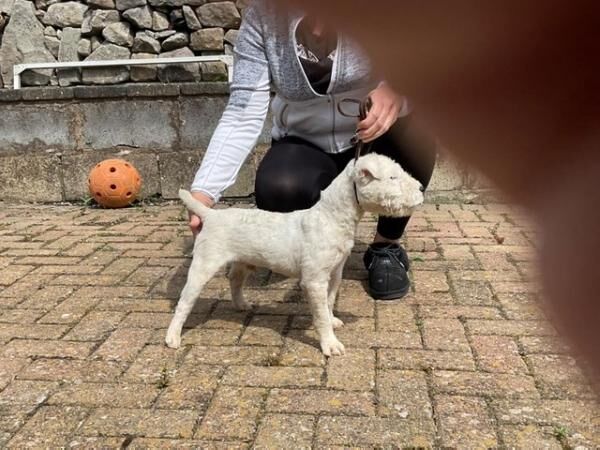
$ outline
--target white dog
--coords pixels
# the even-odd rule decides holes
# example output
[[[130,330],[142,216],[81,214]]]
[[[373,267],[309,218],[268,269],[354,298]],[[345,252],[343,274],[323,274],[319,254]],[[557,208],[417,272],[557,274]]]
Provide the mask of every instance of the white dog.
[[[218,270],[228,263],[233,263],[229,275],[233,304],[240,309],[248,309],[252,306],[243,297],[242,288],[248,274],[256,267],[265,267],[285,276],[297,277],[310,305],[314,326],[319,336],[321,349],[326,356],[344,354],[344,347],[335,336],[333,329],[342,326],[344,322],[333,316],[333,308],[338,289],[341,283],[343,266],[352,249],[357,226],[365,211],[381,215],[397,217],[410,215],[415,207],[423,202],[422,186],[396,163],[386,156],[370,154],[349,163],[343,172],[321,194],[320,201],[310,209],[284,213],[277,213],[254,209],[237,209],[213,210],[194,199],[188,191],[180,190],[178,194],[189,210],[202,218],[203,227],[194,244],[193,260],[173,318],[167,331],[166,344],[174,349],[180,346],[182,328],[202,289]]]

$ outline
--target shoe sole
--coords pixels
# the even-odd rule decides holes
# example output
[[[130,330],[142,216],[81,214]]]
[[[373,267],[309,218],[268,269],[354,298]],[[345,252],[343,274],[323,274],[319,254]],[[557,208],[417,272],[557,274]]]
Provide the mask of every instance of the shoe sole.
[[[383,300],[387,301],[394,300],[400,300],[408,294],[410,290],[410,284],[406,288],[400,291],[388,292],[384,293],[380,293],[369,288],[369,293],[372,298],[376,300]]]

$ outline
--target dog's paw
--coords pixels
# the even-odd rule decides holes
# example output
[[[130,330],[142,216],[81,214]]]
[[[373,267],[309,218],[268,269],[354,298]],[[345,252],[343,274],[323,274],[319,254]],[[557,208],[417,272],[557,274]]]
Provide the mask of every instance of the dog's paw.
[[[332,324],[334,329],[341,328],[343,325],[344,327],[344,322],[338,318],[336,317],[332,317]]]
[[[322,351],[325,356],[339,356],[345,354],[345,349],[343,344],[334,336],[334,337],[326,340],[322,340],[320,343]]]
[[[166,345],[171,348],[176,349],[180,347],[181,343],[181,336],[175,333],[168,332],[166,337],[165,340]]]

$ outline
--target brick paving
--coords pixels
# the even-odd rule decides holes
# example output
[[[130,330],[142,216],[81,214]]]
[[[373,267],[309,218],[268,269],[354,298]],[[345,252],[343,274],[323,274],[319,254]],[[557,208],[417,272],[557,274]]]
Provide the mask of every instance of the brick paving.
[[[250,278],[246,296],[258,305],[252,313],[233,310],[224,273],[210,282],[187,323],[181,350],[170,350],[162,344],[175,302],[186,277],[191,243],[182,208],[174,203],[110,211],[69,206],[2,206],[0,220],[0,447],[59,446],[78,448],[242,448],[443,447],[597,448],[600,444],[600,414],[589,380],[550,324],[543,318],[537,298],[533,250],[536,238],[535,230],[523,214],[503,204],[424,206],[411,222],[406,244],[412,258],[413,291],[402,303],[374,303],[365,292],[361,256],[375,223],[368,218],[359,226],[360,237],[346,269],[336,311],[347,325],[337,333],[347,349],[347,356],[326,360],[319,351],[306,304],[301,298],[296,282],[260,269]]]

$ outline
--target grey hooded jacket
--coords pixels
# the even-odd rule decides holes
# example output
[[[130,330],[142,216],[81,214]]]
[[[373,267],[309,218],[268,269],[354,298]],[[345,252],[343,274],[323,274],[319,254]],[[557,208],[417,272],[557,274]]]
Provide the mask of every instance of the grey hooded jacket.
[[[222,192],[234,183],[240,168],[257,141],[263,126],[270,103],[273,117],[272,135],[275,140],[285,136],[298,136],[318,146],[326,152],[336,153],[352,147],[351,140],[355,131],[357,118],[342,116],[338,106],[343,99],[363,100],[378,83],[372,76],[370,62],[360,48],[345,36],[339,36],[335,58],[333,64],[331,81],[326,95],[320,95],[313,90],[299,61],[296,50],[296,27],[304,16],[301,11],[285,10],[270,0],[255,0],[247,9],[234,50],[233,80],[231,84],[229,102],[210,141],[207,151],[193,182],[192,191],[201,191],[218,200]],[[343,103],[342,110],[345,114],[352,113],[352,103]],[[270,91],[276,92],[271,103]]]

